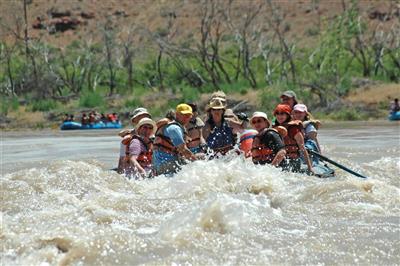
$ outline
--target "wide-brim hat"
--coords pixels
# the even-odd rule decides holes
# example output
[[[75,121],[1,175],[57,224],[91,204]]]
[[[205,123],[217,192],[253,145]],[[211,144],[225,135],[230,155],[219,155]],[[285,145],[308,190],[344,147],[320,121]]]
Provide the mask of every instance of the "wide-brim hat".
[[[149,125],[153,126],[153,133],[157,131],[157,127],[156,122],[149,118],[142,118],[137,124],[135,127],[135,131],[138,132],[138,130],[141,126],[145,125]]]
[[[135,109],[132,114],[131,119],[132,120],[141,115],[146,114],[150,117],[151,117],[151,115],[146,108],[144,108],[140,107],[140,108]]]
[[[131,133],[132,131],[132,129],[123,129],[125,130],[121,130],[118,134],[118,136],[123,137]]]
[[[266,113],[262,112],[254,112],[251,118],[250,119],[250,124],[253,125],[253,119],[256,118],[263,118],[267,121],[268,125],[269,128],[270,122]]]
[[[219,98],[226,100],[226,95],[223,91],[219,90],[220,91],[217,91],[213,93],[212,94],[210,100],[211,101],[212,99]]]
[[[236,122],[239,123],[241,122],[237,116],[233,111],[232,109],[228,108],[226,108],[224,114],[224,118],[227,120],[231,120]]]
[[[226,109],[226,100],[222,98],[213,98],[208,105],[208,108],[211,109]]]

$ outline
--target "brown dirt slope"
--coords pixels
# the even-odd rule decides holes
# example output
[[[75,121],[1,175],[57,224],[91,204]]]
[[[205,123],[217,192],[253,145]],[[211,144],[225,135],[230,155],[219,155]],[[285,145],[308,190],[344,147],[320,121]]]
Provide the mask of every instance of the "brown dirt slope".
[[[108,18],[121,28],[127,29],[133,26],[141,25],[153,31],[159,30],[166,27],[166,21],[172,16],[179,27],[176,34],[183,38],[198,33],[200,24],[200,6],[202,1],[196,0],[71,0],[29,0],[28,11],[29,30],[32,37],[42,39],[56,46],[64,46],[75,40],[85,39],[89,36],[95,40],[100,37],[99,25],[104,24]],[[279,7],[283,11],[286,28],[290,38],[295,38],[305,45],[310,43],[307,39],[312,38],[308,32],[313,28],[336,16],[342,12],[344,5],[349,8],[351,0],[323,0],[319,1],[305,0],[272,0],[273,4]],[[7,39],[11,40],[13,37],[9,29],[22,34],[23,28],[23,15],[22,0],[0,0],[0,36],[2,40]],[[32,25],[39,16],[45,23],[50,21],[49,10],[63,12],[70,12],[72,18],[76,18],[82,22],[75,30],[68,30],[64,32],[50,35],[46,30],[32,29]],[[395,0],[359,0],[359,7],[363,16],[368,17],[371,24],[380,23],[383,28],[391,26],[391,20],[382,19],[380,15],[388,11],[391,6],[396,6],[399,10],[399,3]],[[234,0],[233,5],[234,16],[241,16],[242,8],[257,8],[259,3],[264,0]],[[261,20],[267,21],[269,15],[268,8],[262,12]],[[94,18],[89,19],[83,18],[82,13],[93,14]],[[315,2],[320,2],[317,9]]]

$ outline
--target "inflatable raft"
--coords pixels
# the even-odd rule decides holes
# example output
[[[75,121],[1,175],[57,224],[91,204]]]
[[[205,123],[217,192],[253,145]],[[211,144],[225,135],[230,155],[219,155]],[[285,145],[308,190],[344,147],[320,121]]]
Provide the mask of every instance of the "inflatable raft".
[[[82,125],[81,123],[75,122],[64,122],[60,127],[61,130],[78,130],[97,129],[115,129],[122,128],[122,124],[119,122],[105,122],[107,123],[100,122],[92,124],[86,125]]]
[[[396,112],[390,113],[388,117],[389,120],[392,121],[400,120],[400,111],[398,111]]]
[[[334,170],[330,168],[327,164],[325,164],[321,161],[315,156],[311,156],[313,170],[316,177],[324,178],[333,177],[335,174]],[[242,150],[246,156],[249,156],[251,149],[254,137],[256,136],[258,132],[252,129],[246,129],[240,136],[240,150]],[[319,151],[314,141],[308,139],[305,144],[306,148],[309,149]],[[301,168],[302,172],[307,173],[307,164],[302,164]]]

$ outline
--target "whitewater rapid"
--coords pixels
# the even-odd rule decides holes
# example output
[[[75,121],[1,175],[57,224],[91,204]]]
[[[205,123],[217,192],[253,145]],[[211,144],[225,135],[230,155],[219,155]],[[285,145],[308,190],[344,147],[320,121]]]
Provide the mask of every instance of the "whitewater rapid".
[[[220,265],[318,264],[327,265],[398,265],[400,258],[400,168],[398,139],[387,147],[379,143],[373,147],[359,145],[356,136],[351,145],[341,146],[348,139],[341,141],[341,135],[335,132],[335,139],[324,138],[323,146],[325,153],[334,159],[369,177],[366,181],[339,170],[334,178],[324,179],[284,172],[269,166],[257,166],[242,157],[235,156],[209,161],[197,161],[183,167],[182,171],[172,178],[159,177],[143,180],[129,180],[108,169],[108,165],[100,159],[66,159],[55,158],[27,168],[3,173],[1,177],[1,204],[0,253],[1,265],[169,265],[173,264]],[[386,132],[396,136],[398,127]],[[372,149],[374,154],[365,154]],[[376,137],[371,133],[370,140]]]

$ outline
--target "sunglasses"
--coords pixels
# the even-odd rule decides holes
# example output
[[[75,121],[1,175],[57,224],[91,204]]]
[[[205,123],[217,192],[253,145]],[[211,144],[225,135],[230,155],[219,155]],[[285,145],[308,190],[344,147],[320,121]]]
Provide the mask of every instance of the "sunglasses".
[[[151,126],[143,125],[142,128],[144,129],[151,130],[154,128]]]
[[[252,122],[253,124],[260,123],[264,122],[266,120],[262,119],[253,119]]]

